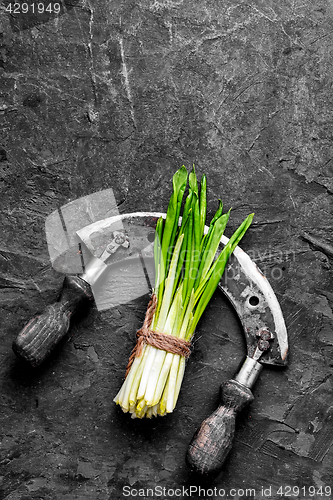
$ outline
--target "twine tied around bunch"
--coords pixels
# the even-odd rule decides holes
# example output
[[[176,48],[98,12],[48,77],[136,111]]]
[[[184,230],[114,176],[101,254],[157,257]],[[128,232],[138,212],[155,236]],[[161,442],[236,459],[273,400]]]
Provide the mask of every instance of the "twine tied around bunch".
[[[187,341],[168,334],[157,332],[149,329],[157,306],[157,298],[155,294],[153,294],[147,308],[146,315],[142,327],[137,331],[136,335],[137,339],[136,344],[129,358],[125,376],[127,376],[135,357],[139,357],[145,344],[148,344],[162,350],[183,356],[187,359],[191,353],[191,343]]]

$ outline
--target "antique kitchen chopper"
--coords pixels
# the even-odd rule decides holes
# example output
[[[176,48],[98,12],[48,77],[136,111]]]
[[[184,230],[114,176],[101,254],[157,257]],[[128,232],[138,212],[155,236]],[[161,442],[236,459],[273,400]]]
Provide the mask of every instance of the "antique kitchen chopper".
[[[58,302],[48,307],[44,314],[32,319],[23,329],[13,343],[15,353],[35,366],[44,361],[55,346],[68,332],[71,317],[81,307],[94,299],[100,309],[112,307],[116,301],[108,280],[103,284],[104,275],[114,276],[125,259],[128,265],[134,265],[142,271],[136,273],[136,286],[131,288],[138,297],[149,291],[149,282],[153,282],[152,258],[153,248],[152,235],[158,218],[166,214],[142,212],[118,215],[115,203],[104,204],[102,212],[94,194],[75,202],[75,208],[69,204],[63,208],[60,215],[54,215],[59,232],[64,231],[69,266],[63,265],[64,260],[61,244],[54,253],[55,241],[50,242],[51,230],[47,235],[52,263],[61,263],[60,270],[71,275],[65,278],[63,292]],[[229,260],[227,268],[218,286],[233,304],[241,322],[247,343],[247,356],[241,369],[234,379],[223,385],[222,390],[223,402],[211,416],[206,419],[195,434],[187,451],[186,462],[190,468],[205,477],[212,478],[219,473],[231,448],[235,429],[235,418],[237,413],[253,400],[252,389],[264,365],[284,366],[287,362],[288,346],[287,332],[279,303],[268,281],[248,255],[237,247]],[[224,235],[220,241],[221,248],[229,241]],[[132,298],[129,294],[121,299],[125,302]],[[58,234],[57,242],[61,241]]]

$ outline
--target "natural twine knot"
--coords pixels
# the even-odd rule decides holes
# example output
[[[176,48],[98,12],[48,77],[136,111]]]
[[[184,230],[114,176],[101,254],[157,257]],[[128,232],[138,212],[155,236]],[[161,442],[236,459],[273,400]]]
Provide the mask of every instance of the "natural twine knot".
[[[147,309],[143,325],[137,332],[136,335],[137,339],[136,344],[129,358],[125,376],[127,376],[135,357],[139,357],[142,353],[143,345],[148,344],[162,350],[183,356],[187,359],[191,353],[191,343],[185,340],[176,337],[172,335],[149,330],[157,305],[157,298],[155,294],[153,294],[149,303]]]

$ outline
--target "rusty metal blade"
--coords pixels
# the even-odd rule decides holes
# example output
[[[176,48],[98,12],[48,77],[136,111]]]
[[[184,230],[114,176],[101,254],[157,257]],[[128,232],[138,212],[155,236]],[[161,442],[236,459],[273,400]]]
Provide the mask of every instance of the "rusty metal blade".
[[[274,339],[269,350],[260,358],[260,363],[265,364],[283,365],[287,364],[288,346],[288,338],[286,326],[280,305],[274,292],[269,282],[252,259],[238,246],[229,260],[224,274],[221,279],[219,287],[228,298],[234,307],[240,319],[245,335],[247,347],[247,355],[251,358],[258,342],[257,332],[262,328],[267,328],[272,334]],[[221,241],[221,250],[228,240],[224,235]]]
[[[240,247],[236,247],[233,254],[230,258],[223,276],[220,282],[219,287],[234,307],[242,324],[247,344],[247,355],[251,357],[258,341],[256,334],[260,328],[267,327],[274,337],[271,347],[260,359],[261,364],[282,365],[287,364],[288,344],[288,336],[282,312],[279,303],[269,282],[249,256]],[[107,224],[116,228],[120,222],[130,232],[134,230],[140,240],[140,234],[148,236],[155,228],[159,217],[165,218],[166,213],[150,212],[138,212],[129,214],[124,214],[109,218]],[[148,250],[144,258],[147,262],[147,266],[151,271],[152,284],[154,278],[152,268],[152,246],[146,245]],[[218,252],[222,250],[223,246],[229,241],[227,237],[223,235]],[[125,285],[131,287],[130,281]],[[204,230],[208,232],[208,226]],[[122,259],[117,258],[118,262]]]

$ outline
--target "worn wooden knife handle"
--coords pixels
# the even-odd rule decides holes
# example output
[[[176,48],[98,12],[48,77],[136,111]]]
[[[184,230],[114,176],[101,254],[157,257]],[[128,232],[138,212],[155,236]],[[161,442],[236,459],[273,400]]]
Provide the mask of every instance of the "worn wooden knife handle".
[[[64,280],[62,292],[58,302],[48,306],[42,314],[31,319],[18,335],[11,346],[17,356],[27,361],[33,366],[39,365],[46,359],[53,349],[66,334],[69,330],[70,320],[73,314],[93,300],[93,295],[89,284],[78,276],[66,276]]]
[[[220,472],[224,462],[232,446],[235,430],[236,414],[252,402],[254,398],[250,389],[234,380],[230,380],[221,387],[222,398],[220,406],[203,422],[194,435],[187,450],[186,463],[191,470],[205,478],[211,480],[215,478]]]

